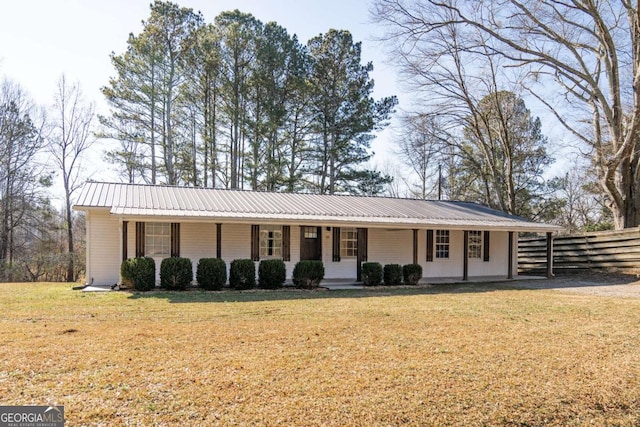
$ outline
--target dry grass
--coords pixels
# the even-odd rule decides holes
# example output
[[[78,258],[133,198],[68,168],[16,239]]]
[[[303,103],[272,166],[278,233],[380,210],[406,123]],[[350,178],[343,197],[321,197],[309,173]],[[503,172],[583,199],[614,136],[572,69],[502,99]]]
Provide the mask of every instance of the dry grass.
[[[0,285],[0,405],[64,404],[68,426],[173,425],[436,425],[503,426],[640,425],[640,300],[586,296],[548,291],[527,291],[477,285],[472,289],[444,285],[435,289],[310,292],[189,292],[178,294],[85,293],[71,290],[68,284],[40,284],[32,285]]]

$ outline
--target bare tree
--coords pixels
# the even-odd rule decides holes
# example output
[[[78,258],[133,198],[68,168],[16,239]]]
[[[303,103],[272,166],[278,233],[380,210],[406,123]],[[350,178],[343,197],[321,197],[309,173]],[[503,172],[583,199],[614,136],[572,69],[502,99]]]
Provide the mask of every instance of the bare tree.
[[[12,280],[16,242],[19,229],[26,226],[34,208],[41,200],[40,192],[43,182],[47,180],[47,174],[43,172],[42,165],[38,163],[37,157],[42,147],[42,127],[45,117],[39,117],[38,111],[20,86],[5,79],[0,85],[0,280]]]
[[[94,117],[94,107],[83,100],[81,89],[78,84],[68,84],[63,74],[59,80],[53,108],[52,129],[49,139],[48,148],[53,160],[62,176],[64,193],[65,225],[67,240],[67,249],[68,255],[66,280],[70,282],[75,281],[74,254],[75,250],[74,237],[74,218],[72,208],[72,199],[74,192],[81,186],[83,179],[82,159],[95,140],[92,133],[92,125]]]
[[[511,0],[472,2],[453,0],[376,0],[373,13],[377,20],[388,25],[389,37],[402,42],[408,57],[425,49],[425,45],[438,46],[443,31],[478,31],[486,40],[485,47],[525,72],[527,89],[554,114],[557,119],[578,140],[588,146],[596,168],[599,185],[608,199],[616,229],[640,225],[640,197],[636,194],[640,178],[640,152],[637,148],[640,119],[640,13],[636,0],[614,2],[590,0],[539,0],[531,1]],[[462,51],[475,50],[474,44],[465,44]],[[426,64],[417,71],[428,73],[430,64]],[[439,51],[446,54],[447,46]]]
[[[431,197],[435,190],[440,189],[441,167],[442,163],[441,152],[442,148],[448,144],[448,135],[442,129],[435,117],[427,115],[418,115],[416,116],[408,116],[403,119],[402,132],[397,138],[397,147],[395,151],[403,163],[411,169],[414,180],[409,183],[413,196],[423,199]],[[441,198],[441,191],[438,191],[438,198]]]

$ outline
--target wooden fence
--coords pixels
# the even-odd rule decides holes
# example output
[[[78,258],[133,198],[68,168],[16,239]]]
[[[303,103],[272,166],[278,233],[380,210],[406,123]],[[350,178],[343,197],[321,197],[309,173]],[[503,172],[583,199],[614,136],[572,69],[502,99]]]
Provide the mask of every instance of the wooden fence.
[[[640,227],[618,231],[597,232],[553,237],[553,267],[556,272],[569,270],[614,268],[619,269],[640,269]],[[538,274],[546,272],[547,266],[546,241],[546,237],[524,238],[519,239],[518,250],[518,274],[524,274],[531,273]]]

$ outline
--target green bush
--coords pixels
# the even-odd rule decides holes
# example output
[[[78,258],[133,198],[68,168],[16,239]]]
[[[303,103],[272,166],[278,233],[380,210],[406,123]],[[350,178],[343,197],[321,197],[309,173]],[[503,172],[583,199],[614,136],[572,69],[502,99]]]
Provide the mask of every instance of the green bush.
[[[196,273],[196,279],[200,287],[207,290],[221,290],[226,282],[227,280],[227,273],[226,264],[223,259],[213,258],[201,258],[198,263]]]
[[[138,291],[148,291],[155,288],[155,262],[153,258],[147,257],[128,258],[122,262],[120,271],[122,279],[122,285]]]
[[[258,270],[258,279],[260,287],[266,289],[276,289],[282,287],[286,279],[286,267],[284,261],[280,259],[267,259],[260,262]]]
[[[403,276],[403,269],[401,265],[397,264],[388,264],[384,266],[383,273],[383,278],[385,286],[397,286],[402,284]]]
[[[403,278],[404,284],[409,285],[416,285],[422,277],[422,269],[421,265],[417,264],[408,264],[403,266]]]
[[[161,287],[170,290],[185,290],[191,283],[193,279],[192,261],[187,258],[171,257],[162,260],[160,270],[160,281]]]
[[[303,260],[296,263],[292,275],[293,283],[298,287],[308,289],[317,288],[324,277],[325,270],[322,261],[314,260]]]
[[[377,262],[366,262],[362,264],[361,278],[364,286],[376,286],[380,285],[382,281],[383,270],[381,264]]]
[[[232,287],[238,290],[251,289],[255,287],[255,264],[253,260],[249,259],[236,259],[231,262],[230,267],[230,275],[229,280],[231,287]]]

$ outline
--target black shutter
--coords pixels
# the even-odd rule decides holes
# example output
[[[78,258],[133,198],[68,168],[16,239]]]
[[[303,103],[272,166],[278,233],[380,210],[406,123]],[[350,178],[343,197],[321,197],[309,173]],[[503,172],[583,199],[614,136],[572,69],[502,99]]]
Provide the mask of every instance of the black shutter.
[[[433,262],[434,258],[434,231],[432,230],[427,230],[426,233],[426,261],[429,262]]]
[[[260,261],[260,246],[259,248],[260,242],[260,225],[251,225],[251,259],[254,261]]]
[[[145,257],[145,222],[136,222],[136,257]]]
[[[340,227],[333,227],[332,255],[332,259],[334,262],[338,262],[341,260],[340,253],[340,240],[341,234]]]
[[[219,258],[218,259],[222,258],[222,224],[217,222],[216,227],[216,258]]]
[[[123,221],[122,226],[122,259],[123,261],[127,259],[128,257],[128,221]]]
[[[286,225],[282,227],[282,255],[283,261],[290,261],[291,256],[290,253],[290,226]]]
[[[484,231],[483,243],[484,245],[483,252],[484,262],[489,262],[490,260],[490,232],[488,231]]]
[[[413,252],[412,263],[417,265],[418,261],[418,231],[417,229],[413,229]]]
[[[171,250],[170,257],[180,257],[180,223],[171,223],[170,230],[170,244]]]

